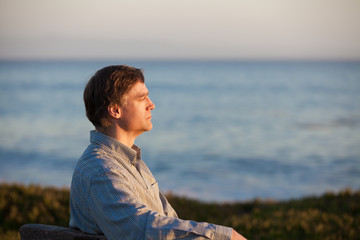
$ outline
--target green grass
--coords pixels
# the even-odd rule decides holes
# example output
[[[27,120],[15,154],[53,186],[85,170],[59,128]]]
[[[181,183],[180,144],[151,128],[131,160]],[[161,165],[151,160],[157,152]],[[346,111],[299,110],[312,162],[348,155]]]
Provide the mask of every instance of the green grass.
[[[309,197],[286,201],[262,201],[257,199],[252,201],[232,203],[208,203],[168,194],[168,199],[178,213],[180,218],[209,222],[232,227],[249,239],[255,240],[259,239],[320,239],[324,240],[341,239],[360,239],[360,191],[345,190],[339,193],[328,193],[318,197]],[[3,183],[0,186],[0,233],[1,239],[8,240],[20,239],[17,231],[22,224],[29,223],[39,223],[62,226],[68,226],[69,216],[69,189],[65,188],[44,187],[36,185],[9,184]]]

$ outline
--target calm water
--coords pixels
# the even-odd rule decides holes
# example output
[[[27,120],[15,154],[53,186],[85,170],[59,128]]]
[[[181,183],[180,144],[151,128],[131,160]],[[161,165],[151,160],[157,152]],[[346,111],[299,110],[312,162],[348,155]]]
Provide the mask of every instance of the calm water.
[[[142,62],[125,62],[144,69],[150,96],[156,105],[153,115],[154,130],[140,136],[135,143],[143,148],[143,157],[158,180],[162,190],[206,200],[228,201],[261,198],[285,199],[323,193],[327,191],[337,191],[346,187],[360,190],[360,62],[299,62],[295,63],[265,62]],[[0,181],[31,183],[40,183],[44,185],[69,186],[74,165],[88,144],[89,132],[93,128],[85,116],[82,98],[82,91],[87,81],[95,71],[104,66],[123,62],[100,62],[0,62]]]

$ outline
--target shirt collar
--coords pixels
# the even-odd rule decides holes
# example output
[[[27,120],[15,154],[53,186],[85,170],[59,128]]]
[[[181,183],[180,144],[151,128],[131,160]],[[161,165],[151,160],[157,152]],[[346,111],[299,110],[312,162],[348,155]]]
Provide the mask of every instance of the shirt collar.
[[[117,140],[95,130],[91,131],[90,132],[90,142],[96,144],[104,146],[124,157],[125,157],[125,159],[129,161],[129,163],[136,166],[136,165],[141,158],[141,149],[137,146],[135,144],[130,148]]]

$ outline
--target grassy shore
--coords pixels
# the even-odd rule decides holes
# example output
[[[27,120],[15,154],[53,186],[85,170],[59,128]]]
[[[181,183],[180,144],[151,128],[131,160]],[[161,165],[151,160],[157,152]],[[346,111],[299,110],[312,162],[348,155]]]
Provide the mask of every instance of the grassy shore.
[[[246,202],[230,203],[208,203],[168,194],[168,198],[172,205],[177,211],[180,218],[198,221],[204,221],[232,227],[250,240],[265,239],[320,239],[324,240],[353,239],[360,239],[360,191],[345,190],[339,193],[327,193],[319,197],[309,197],[286,201],[269,201],[255,200]],[[24,185],[1,183],[0,188],[0,238],[6,240],[20,239],[18,232],[19,227],[26,223],[39,223],[63,226],[68,226],[69,216],[69,189],[65,188],[44,187],[36,185]]]

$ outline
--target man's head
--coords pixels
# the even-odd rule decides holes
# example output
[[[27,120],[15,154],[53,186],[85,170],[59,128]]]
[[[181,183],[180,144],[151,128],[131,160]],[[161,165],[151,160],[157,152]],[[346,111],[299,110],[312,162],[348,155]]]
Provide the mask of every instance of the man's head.
[[[96,129],[101,130],[106,129],[110,124],[108,110],[109,107],[114,105],[121,106],[126,102],[126,95],[131,88],[138,82],[144,83],[144,76],[142,70],[124,65],[117,65],[115,66],[109,66],[99,70],[95,74],[89,81],[85,88],[83,96],[86,110],[86,114],[88,118],[92,123]]]

